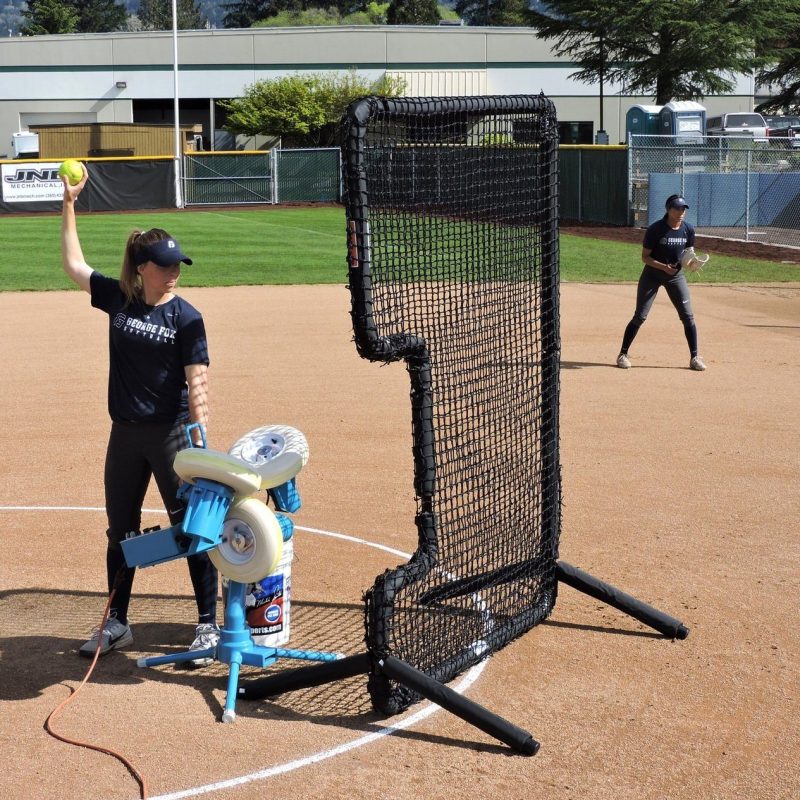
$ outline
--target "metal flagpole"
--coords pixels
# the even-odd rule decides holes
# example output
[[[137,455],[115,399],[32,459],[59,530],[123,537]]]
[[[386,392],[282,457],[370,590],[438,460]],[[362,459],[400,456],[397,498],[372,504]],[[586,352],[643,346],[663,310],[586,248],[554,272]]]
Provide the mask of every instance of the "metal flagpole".
[[[174,106],[174,123],[175,127],[174,156],[175,194],[176,208],[183,208],[181,185],[181,167],[182,151],[179,120],[179,96],[177,18],[177,0],[172,0],[173,51]]]

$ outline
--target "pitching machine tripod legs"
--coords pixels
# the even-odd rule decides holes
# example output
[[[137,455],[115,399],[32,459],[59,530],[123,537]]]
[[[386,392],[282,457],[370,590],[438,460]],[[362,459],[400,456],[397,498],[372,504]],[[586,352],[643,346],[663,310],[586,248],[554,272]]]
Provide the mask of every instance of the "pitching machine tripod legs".
[[[336,662],[340,657],[338,653],[266,647],[254,644],[245,617],[246,584],[230,581],[228,585],[224,621],[217,647],[139,659],[136,664],[142,668],[172,663],[183,663],[201,658],[210,657],[218,661],[229,664],[226,699],[221,722],[234,722],[236,717],[235,706],[239,691],[238,687],[241,664],[265,668],[280,658],[324,662]]]

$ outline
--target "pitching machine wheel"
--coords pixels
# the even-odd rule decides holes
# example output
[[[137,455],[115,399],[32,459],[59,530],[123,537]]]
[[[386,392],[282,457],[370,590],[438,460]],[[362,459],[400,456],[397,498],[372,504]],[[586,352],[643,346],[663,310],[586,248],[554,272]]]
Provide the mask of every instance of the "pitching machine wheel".
[[[295,428],[284,425],[268,425],[253,430],[236,441],[229,450],[229,455],[236,457],[246,464],[261,477],[260,488],[267,490],[282,485],[296,476],[307,462],[309,450],[305,436]]]
[[[272,573],[277,566],[281,556],[283,539],[280,524],[271,510],[256,497],[235,500],[227,514],[223,527],[222,540],[218,546],[208,551],[209,557],[222,575],[240,583],[254,583]]]
[[[188,448],[177,452],[172,466],[178,476],[192,485],[199,479],[206,479],[231,487],[237,495],[249,496],[258,491],[261,485],[261,476],[240,459],[222,452],[200,448]]]

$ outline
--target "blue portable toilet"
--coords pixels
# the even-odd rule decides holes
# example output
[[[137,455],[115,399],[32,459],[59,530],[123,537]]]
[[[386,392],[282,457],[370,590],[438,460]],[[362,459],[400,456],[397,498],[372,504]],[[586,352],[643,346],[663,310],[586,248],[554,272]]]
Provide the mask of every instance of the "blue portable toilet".
[[[626,114],[626,141],[630,141],[630,135],[657,135],[661,132],[659,125],[659,116],[662,106],[656,105],[635,105],[630,107]]]
[[[670,101],[659,111],[660,133],[673,136],[675,144],[702,144],[704,140],[706,120],[706,108],[695,101]]]

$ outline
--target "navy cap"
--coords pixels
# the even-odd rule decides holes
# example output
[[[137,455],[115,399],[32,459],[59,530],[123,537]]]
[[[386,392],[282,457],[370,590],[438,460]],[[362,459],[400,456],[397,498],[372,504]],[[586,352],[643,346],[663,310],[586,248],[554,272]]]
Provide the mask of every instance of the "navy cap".
[[[152,261],[162,267],[166,267],[176,263],[181,262],[191,265],[193,261],[183,253],[177,241],[173,237],[156,241],[148,245],[144,246],[139,250],[137,266],[148,261]]]
[[[688,209],[689,205],[683,197],[679,195],[673,195],[668,198],[666,202],[666,206],[667,210],[674,208],[684,208]]]

